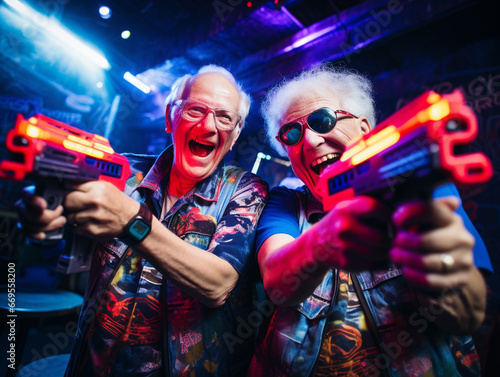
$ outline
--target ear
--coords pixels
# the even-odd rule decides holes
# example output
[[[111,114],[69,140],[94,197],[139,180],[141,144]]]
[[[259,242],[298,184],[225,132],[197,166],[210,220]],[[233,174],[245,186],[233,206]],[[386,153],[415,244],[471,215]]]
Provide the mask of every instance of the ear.
[[[365,116],[362,116],[357,119],[360,121],[361,132],[364,134],[365,134],[371,131],[372,128],[368,120]]]
[[[172,131],[171,116],[171,107],[169,103],[166,107],[165,114],[165,129],[166,133],[170,133]]]
[[[232,132],[233,132],[233,138],[232,143],[230,149],[231,151],[235,144],[241,132],[242,126],[241,120]]]

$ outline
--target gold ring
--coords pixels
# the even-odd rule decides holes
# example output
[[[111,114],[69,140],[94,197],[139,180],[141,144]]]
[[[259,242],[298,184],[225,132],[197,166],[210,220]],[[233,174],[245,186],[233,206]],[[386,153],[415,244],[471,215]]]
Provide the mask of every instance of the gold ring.
[[[455,261],[454,257],[447,253],[444,253],[440,255],[440,257],[443,267],[443,272],[445,273],[449,273],[452,269],[455,263]]]

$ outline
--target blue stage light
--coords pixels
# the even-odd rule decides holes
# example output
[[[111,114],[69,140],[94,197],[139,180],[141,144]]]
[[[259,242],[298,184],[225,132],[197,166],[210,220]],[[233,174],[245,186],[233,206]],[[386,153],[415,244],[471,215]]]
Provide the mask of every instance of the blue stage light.
[[[109,19],[112,15],[112,13],[111,9],[107,6],[103,6],[105,5],[99,7],[99,13],[101,17],[101,18],[105,19]]]
[[[131,72],[126,72],[123,77],[124,79],[143,92],[147,94],[151,91],[150,87],[141,81],[135,76],[130,73]]]

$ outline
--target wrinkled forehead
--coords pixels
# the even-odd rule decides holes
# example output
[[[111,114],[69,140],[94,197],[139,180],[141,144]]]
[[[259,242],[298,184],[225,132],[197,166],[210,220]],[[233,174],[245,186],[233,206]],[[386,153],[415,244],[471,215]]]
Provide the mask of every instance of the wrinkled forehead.
[[[333,94],[319,93],[302,93],[290,99],[288,103],[285,103],[282,109],[282,113],[280,119],[280,124],[284,124],[301,118],[320,108],[329,108],[333,110],[341,109],[341,102],[339,98]]]
[[[230,80],[220,73],[205,73],[195,76],[187,86],[186,90],[183,96],[185,98],[195,99],[209,104],[213,106],[231,109],[238,111],[239,105],[239,95],[238,91]]]

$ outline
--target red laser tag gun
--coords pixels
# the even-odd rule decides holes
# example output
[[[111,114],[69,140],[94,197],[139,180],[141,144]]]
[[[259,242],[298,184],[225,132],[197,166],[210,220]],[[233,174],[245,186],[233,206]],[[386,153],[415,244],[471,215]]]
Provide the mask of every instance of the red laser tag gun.
[[[493,172],[491,163],[483,153],[462,154],[463,148],[476,137],[478,127],[475,115],[471,109],[466,106],[462,92],[456,89],[453,93],[440,95],[430,90],[414,100],[378,125],[375,129],[350,143],[339,160],[327,168],[320,178],[319,185],[325,211],[334,207],[339,201],[360,195],[369,195],[391,202],[397,202],[411,197],[430,198],[435,187],[449,181],[459,184],[478,184],[487,182],[492,176]]]
[[[70,191],[65,183],[75,183],[89,181],[102,180],[110,182],[123,191],[127,180],[131,173],[128,161],[125,157],[114,152],[107,138],[92,134],[39,114],[26,119],[19,113],[16,119],[15,128],[7,133],[5,142],[6,156],[0,156],[0,179],[19,181],[33,181],[36,185],[36,193],[46,199],[49,209],[54,209],[63,202],[65,195]],[[47,234],[44,246],[55,245],[63,236],[63,228]]]

